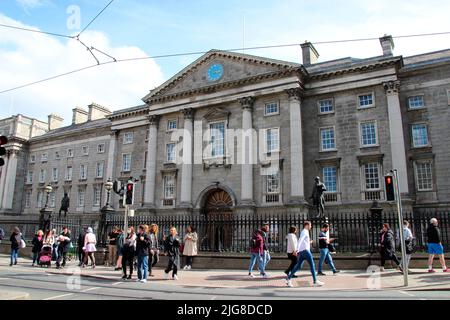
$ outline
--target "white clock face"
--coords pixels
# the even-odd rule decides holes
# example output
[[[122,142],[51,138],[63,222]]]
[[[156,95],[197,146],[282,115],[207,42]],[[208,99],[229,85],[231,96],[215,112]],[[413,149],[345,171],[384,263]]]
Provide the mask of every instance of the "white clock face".
[[[224,69],[222,65],[220,64],[214,64],[210,66],[207,72],[208,80],[211,81],[217,81],[221,79],[224,73]]]

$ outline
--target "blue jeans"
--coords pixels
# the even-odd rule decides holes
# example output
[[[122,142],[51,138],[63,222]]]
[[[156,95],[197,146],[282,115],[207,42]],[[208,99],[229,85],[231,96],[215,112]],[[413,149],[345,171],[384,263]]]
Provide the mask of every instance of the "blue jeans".
[[[11,256],[10,263],[13,264],[17,263],[18,254],[19,250],[19,248],[15,249],[11,249],[11,253],[10,258]]]
[[[38,258],[39,252],[34,252],[33,255],[33,260],[32,262],[33,264],[38,263]]]
[[[296,272],[302,268],[304,261],[308,262],[310,266],[311,274],[312,274],[314,283],[316,283],[317,278],[316,277],[315,265],[313,260],[313,256],[309,250],[304,250],[298,254],[298,261],[296,265],[291,272],[290,272],[288,276],[288,280],[290,280]]]
[[[251,253],[251,257],[249,269],[249,273],[251,273],[253,270],[256,261],[258,261],[258,265],[260,272],[260,273],[264,273],[264,261],[263,256],[258,253]]]
[[[328,248],[324,248],[326,249],[320,249],[320,255],[318,268],[318,272],[320,273],[322,272],[323,264],[326,260],[327,261],[329,266],[333,272],[334,274],[336,271],[336,269],[333,263],[333,261],[332,257]]]
[[[271,259],[271,257],[268,250],[266,250],[265,249],[263,258],[264,268],[264,272],[268,264]]]
[[[138,257],[138,279],[141,280],[147,280],[148,276],[148,256],[140,255]]]

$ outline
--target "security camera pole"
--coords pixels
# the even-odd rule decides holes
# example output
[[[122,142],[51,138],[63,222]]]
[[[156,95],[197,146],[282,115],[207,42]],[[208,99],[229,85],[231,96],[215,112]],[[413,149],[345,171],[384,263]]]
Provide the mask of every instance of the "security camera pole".
[[[395,169],[390,172],[394,174],[395,186],[396,199],[397,203],[398,216],[400,239],[401,243],[402,259],[401,263],[403,271],[404,282],[404,286],[408,286],[408,270],[406,264],[406,247],[404,239],[403,218],[402,206],[401,201],[401,194],[398,179],[398,171]]]

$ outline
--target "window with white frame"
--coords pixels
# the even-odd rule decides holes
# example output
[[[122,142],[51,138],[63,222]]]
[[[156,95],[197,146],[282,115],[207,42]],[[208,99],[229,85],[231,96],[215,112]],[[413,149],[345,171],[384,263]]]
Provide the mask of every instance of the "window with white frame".
[[[266,129],[265,133],[266,141],[266,151],[267,153],[278,152],[279,150],[279,129],[277,128],[273,128],[269,129]]]
[[[172,174],[167,174],[169,175],[164,175],[163,181],[164,195],[164,199],[174,199],[175,195],[175,176]]]
[[[48,161],[48,153],[43,153],[41,156],[41,162],[45,162]]]
[[[175,163],[176,159],[176,144],[174,143],[169,143],[171,144],[167,144],[166,149],[166,159],[167,163]]]
[[[67,155],[69,158],[73,158],[74,156],[74,150],[72,149],[67,149]]]
[[[211,155],[213,157],[220,157],[225,155],[225,122],[217,122],[219,123],[214,123],[210,124],[210,135]]]
[[[122,172],[130,172],[131,170],[131,154],[123,154],[122,159]]]
[[[327,151],[336,150],[335,135],[334,127],[330,127],[328,128],[324,128],[320,129],[321,143],[321,151]]]
[[[36,161],[36,156],[35,155],[31,155],[30,158],[30,163],[35,163]]]
[[[265,116],[278,115],[280,112],[279,108],[279,104],[276,102],[270,102],[272,103],[267,103],[265,106]]]
[[[85,206],[85,198],[86,192],[85,188],[80,188],[78,189],[77,200],[77,206],[80,207],[80,208]]]
[[[104,170],[104,162],[100,162],[96,163],[96,178],[103,178]]]
[[[38,191],[37,196],[37,206],[38,208],[42,208],[44,204],[43,203],[44,193],[41,189],[41,191]]]
[[[421,161],[415,163],[416,175],[416,182],[418,191],[429,191],[433,190],[433,182],[432,165],[432,161]]]
[[[59,172],[58,168],[53,168],[52,171],[52,180],[53,182],[57,182],[59,179]]]
[[[86,156],[89,155],[89,147],[87,146],[82,146],[82,155]]]
[[[97,147],[97,152],[100,153],[104,153],[105,151],[105,145],[103,142],[102,144],[98,144]]]
[[[41,169],[40,171],[39,178],[39,183],[45,183],[46,179],[46,171],[45,169]]]
[[[175,119],[170,119],[172,120],[168,120],[167,125],[167,131],[172,131],[177,129],[177,120]]]
[[[102,188],[99,186],[94,186],[93,191],[93,206],[96,207],[100,207],[101,205]]]
[[[367,121],[369,122],[364,122],[360,124],[361,145],[361,146],[365,147],[370,146],[375,146],[378,144],[377,137],[377,126],[375,121]]]
[[[81,165],[80,166],[80,174],[79,176],[80,180],[87,180],[88,169],[87,165],[83,164]]]
[[[66,167],[65,177],[65,181],[72,181],[73,172],[73,168],[71,166],[67,166],[69,167]]]
[[[368,163],[363,166],[364,171],[365,185],[365,190],[379,190],[380,188],[380,167],[378,163]]]
[[[49,194],[49,207],[54,208],[56,207],[56,191],[54,191]]]
[[[372,107],[375,105],[374,98],[374,94],[372,93],[368,94],[358,95],[358,102],[359,108],[367,108]]]
[[[411,109],[420,109],[425,107],[424,100],[424,96],[420,95],[418,96],[412,96],[408,98],[408,108]]]
[[[319,106],[319,112],[320,114],[324,114],[333,113],[334,111],[334,104],[332,99],[325,99],[327,100],[322,100],[318,102]]]
[[[26,182],[28,184],[32,184],[33,182],[33,171],[29,171],[31,170],[27,171],[27,175]]]
[[[323,179],[323,183],[324,183],[327,190],[327,192],[329,192],[333,193],[337,192],[337,168],[335,167],[326,167],[322,168]]]
[[[31,204],[31,198],[32,192],[31,190],[27,190],[25,194],[25,208],[30,208]]]
[[[281,176],[280,172],[275,172],[277,173],[273,173],[266,175],[265,176],[265,193],[264,198],[265,196],[264,202],[267,203],[278,203],[280,202],[281,190]]]
[[[421,147],[428,146],[429,144],[428,133],[428,129],[426,124],[414,124],[413,126],[412,124],[412,129],[413,147]]]
[[[132,144],[133,142],[134,135],[133,132],[126,132],[124,135],[123,144]]]

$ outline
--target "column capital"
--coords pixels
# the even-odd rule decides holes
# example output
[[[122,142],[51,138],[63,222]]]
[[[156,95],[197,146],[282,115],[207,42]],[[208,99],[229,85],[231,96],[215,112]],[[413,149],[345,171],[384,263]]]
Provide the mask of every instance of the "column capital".
[[[147,116],[147,118],[149,122],[150,125],[153,126],[151,125],[158,127],[159,125],[159,121],[161,117],[160,115],[151,115]]]
[[[291,88],[293,89],[288,89],[284,91],[288,94],[288,95],[290,99],[300,100],[298,101],[300,101],[303,95],[303,90],[300,88]]]
[[[244,110],[248,109],[252,110],[255,100],[255,98],[253,97],[246,97],[238,99],[238,100]]]
[[[385,90],[386,94],[397,94],[399,93],[400,85],[400,81],[398,80],[393,81],[383,82],[383,86]]]
[[[113,129],[110,133],[110,137],[113,138],[117,138],[120,133],[120,130],[116,129],[114,131]]]
[[[182,110],[182,115],[183,113],[184,119],[186,119],[193,120],[195,115],[195,109],[191,108],[187,108]]]

